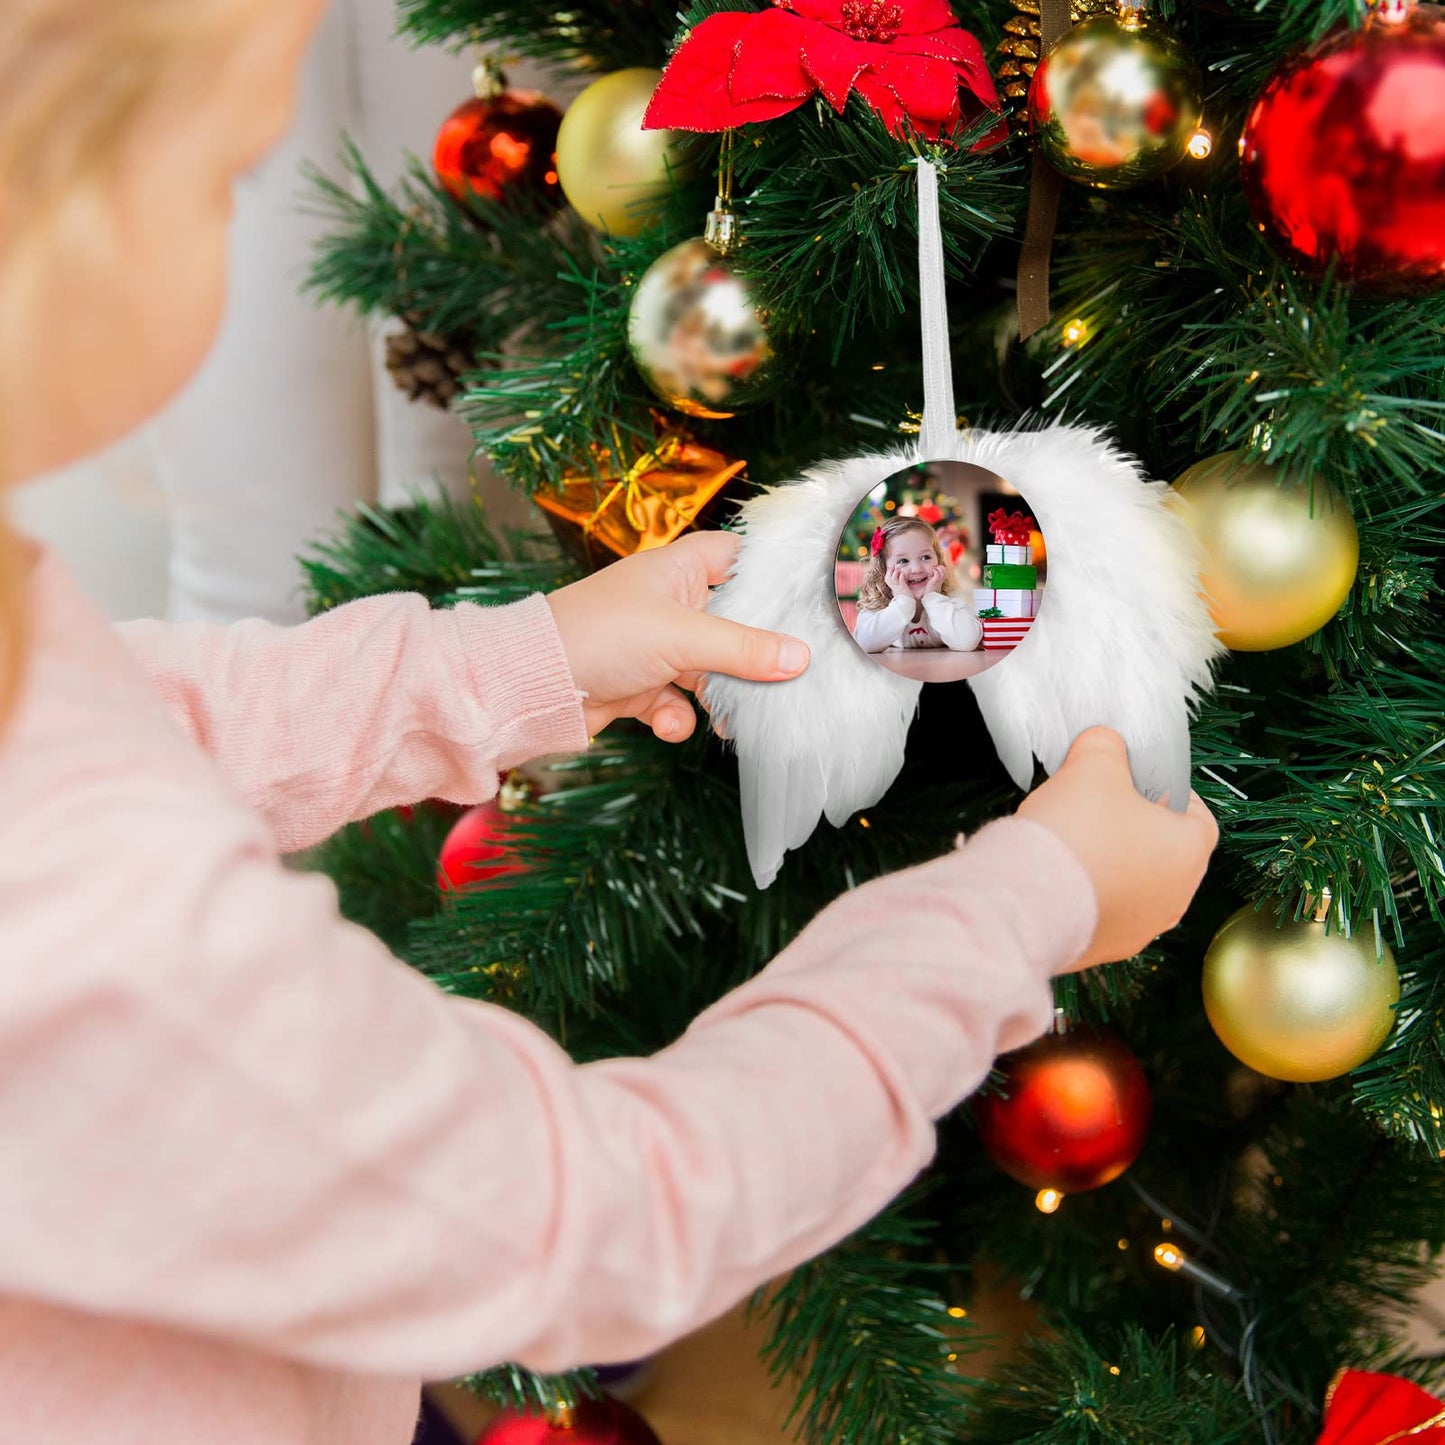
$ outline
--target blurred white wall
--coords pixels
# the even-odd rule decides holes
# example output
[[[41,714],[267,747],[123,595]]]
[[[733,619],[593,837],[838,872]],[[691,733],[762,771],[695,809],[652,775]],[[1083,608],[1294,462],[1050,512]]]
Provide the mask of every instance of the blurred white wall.
[[[433,47],[417,50],[393,37],[394,0],[333,0],[308,61],[296,124],[282,146],[238,188],[227,321],[216,348],[188,389],[142,432],[109,452],[17,490],[17,524],[61,552],[88,592],[116,619],[145,615],[224,620],[253,615],[286,622],[302,616],[295,555],[334,524],[337,512],[365,499],[399,506],[414,489],[467,489],[470,437],[457,417],[404,399],[380,365],[382,326],[372,333],[349,312],[319,307],[299,293],[321,223],[309,210],[300,167],[307,160],[333,170],[343,131],[354,136],[384,183],[398,175],[408,150],[428,159],[437,126],[468,95],[476,53],[452,55]],[[500,483],[482,479],[488,511],[502,524],[535,520],[530,506]],[[509,73],[514,85],[538,85],[537,74],[519,66]]]

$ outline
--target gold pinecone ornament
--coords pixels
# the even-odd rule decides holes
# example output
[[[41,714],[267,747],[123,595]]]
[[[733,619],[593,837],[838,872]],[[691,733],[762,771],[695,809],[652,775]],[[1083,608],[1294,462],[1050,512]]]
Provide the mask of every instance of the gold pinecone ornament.
[[[998,49],[1000,59],[997,74],[1002,94],[1010,100],[1021,101],[1026,98],[1031,80],[1040,60],[1040,0],[1011,0],[1016,12],[1006,23]],[[1070,25],[1076,24],[1090,16],[1113,12],[1118,8],[1114,0],[1070,0]],[[1026,123],[1020,110],[1019,124]]]
[[[461,391],[461,377],[466,371],[478,370],[478,364],[465,339],[459,335],[449,337],[421,328],[419,317],[402,317],[405,329],[386,337],[385,365],[394,382],[412,401],[423,400],[441,409],[449,409]]]

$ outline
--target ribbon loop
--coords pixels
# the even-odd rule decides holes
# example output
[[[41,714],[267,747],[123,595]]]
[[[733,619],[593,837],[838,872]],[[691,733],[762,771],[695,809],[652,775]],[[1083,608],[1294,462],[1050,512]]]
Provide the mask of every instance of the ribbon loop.
[[[942,235],[939,215],[937,170],[933,162],[921,156],[917,159],[919,194],[919,262],[924,394],[924,404],[919,433],[920,455],[927,460],[952,454],[957,431],[949,341]]]

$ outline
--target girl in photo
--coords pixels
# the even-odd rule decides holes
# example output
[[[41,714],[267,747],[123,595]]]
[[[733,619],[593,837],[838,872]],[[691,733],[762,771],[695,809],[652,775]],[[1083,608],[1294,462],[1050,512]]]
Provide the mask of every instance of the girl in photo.
[[[872,556],[859,589],[855,639],[867,652],[876,653],[891,649],[944,648],[956,651],[974,651],[982,644],[983,626],[958,591],[957,583],[933,527],[915,516],[892,518],[875,531],[872,542]]]

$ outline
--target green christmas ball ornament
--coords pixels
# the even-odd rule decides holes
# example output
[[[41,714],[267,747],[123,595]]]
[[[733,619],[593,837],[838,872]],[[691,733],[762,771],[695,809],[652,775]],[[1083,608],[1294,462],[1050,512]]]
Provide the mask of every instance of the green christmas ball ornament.
[[[1279,899],[1257,910],[1251,904],[1235,912],[1218,931],[1205,955],[1202,984],[1206,1014],[1219,1039],[1234,1056],[1257,1073],[1288,1082],[1316,1082],[1336,1078],[1363,1063],[1379,1049],[1392,1028],[1400,993],[1398,971],[1391,951],[1383,942],[1378,956],[1373,932],[1346,937],[1335,922],[1327,933],[1325,921],[1281,919],[1284,904]]]
[[[1166,26],[1125,3],[1116,15],[1093,16],[1067,31],[1040,62],[1030,86],[1027,109],[1030,130],[1041,152],[1064,177],[1095,188],[1124,188],[1159,178],[1183,158],[1203,116],[1202,75],[1187,49]]]
[[[767,313],[756,302],[751,286],[730,261],[705,241],[697,238],[671,248],[649,266],[634,289],[628,316],[629,351],[646,384],[670,407],[693,417],[721,419],[764,399],[772,391],[780,369],[769,334]]]

